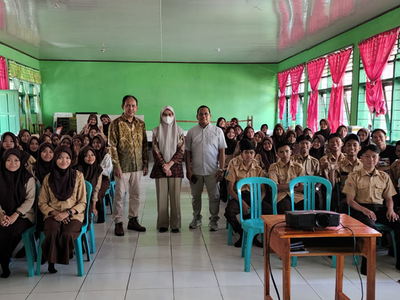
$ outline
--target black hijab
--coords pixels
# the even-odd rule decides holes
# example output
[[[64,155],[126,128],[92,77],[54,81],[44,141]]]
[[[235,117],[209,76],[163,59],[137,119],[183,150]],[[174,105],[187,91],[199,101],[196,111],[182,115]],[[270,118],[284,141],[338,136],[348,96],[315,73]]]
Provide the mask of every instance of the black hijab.
[[[61,137],[60,136],[58,133],[53,133],[51,136],[52,144],[54,148],[58,146],[60,142]],[[57,137],[58,137],[59,141],[58,140],[58,144],[55,144],[54,142],[54,138]]]
[[[18,170],[13,172],[9,171],[6,167],[6,160],[10,155],[14,155],[21,160],[21,152],[17,149],[13,148],[5,151],[2,157],[1,167],[0,172],[0,204],[6,215],[11,216],[21,204],[25,201],[26,195],[26,190],[25,186],[28,181],[32,176],[21,163],[21,164]]]
[[[54,153],[54,148],[52,144],[51,144],[47,142],[46,143],[42,143],[39,147],[38,152],[38,158],[35,163],[34,166],[34,170],[36,178],[37,178],[42,185],[43,181],[43,180],[46,175],[49,174],[53,163],[54,157],[51,161],[47,162],[46,162],[42,159],[41,154],[46,148],[50,148]]]
[[[93,188],[97,185],[98,179],[103,170],[98,163],[97,158],[93,164],[87,164],[84,159],[86,155],[89,151],[92,151],[96,156],[96,153],[94,149],[90,146],[86,146],[81,148],[79,152],[77,169],[78,170],[82,172],[86,181],[90,182]]]
[[[109,126],[111,123],[112,122],[108,122],[107,124],[102,123],[103,129],[103,133],[108,139],[108,134]],[[100,120],[104,118],[106,118],[108,121],[110,118],[107,114],[103,114],[100,116]]]
[[[15,135],[11,132],[4,132],[1,137],[1,141],[0,156],[0,161],[2,161],[2,159],[3,155],[6,150],[3,146],[3,143],[6,136],[10,136],[12,138],[14,145],[13,149],[14,148],[17,148],[17,139]]]
[[[47,137],[51,139],[50,135],[44,133],[40,135],[39,138],[39,145],[46,142],[45,138]]]
[[[273,142],[274,145],[278,145],[279,142],[283,140],[285,140],[285,132],[284,128],[282,124],[279,123],[275,125],[272,136]],[[277,129],[280,128],[282,129],[282,134],[281,136],[277,135]]]
[[[360,128],[362,129],[358,130],[357,135],[358,135],[358,137],[360,132],[364,132],[365,133],[367,137],[365,141],[360,143],[360,145],[361,147],[370,145],[371,143],[370,136],[370,132],[365,128]]]
[[[35,136],[31,136],[28,141],[27,146],[28,144],[28,150],[27,152],[37,160],[38,156],[38,150],[34,151],[33,152],[30,148],[30,145],[33,140],[36,140],[39,146],[40,144],[39,138],[38,138]]]
[[[323,120],[326,123],[327,127],[325,130],[320,130],[315,133],[314,136],[318,135],[322,135],[326,141],[327,140],[328,140],[330,133],[331,135],[331,131],[330,122],[326,119],[321,119],[320,121],[320,125]]]
[[[225,154],[228,155],[232,155],[234,152],[237,144],[237,140],[236,142],[235,138],[231,139],[229,139],[227,135],[232,128],[234,131],[234,127],[231,127],[231,126],[227,128],[224,135],[225,135],[225,139],[227,146],[227,148],[225,150]]]
[[[57,161],[59,156],[63,153],[67,153],[72,160],[72,152],[70,148],[66,146],[60,146],[55,149],[53,161],[52,166],[49,177],[49,186],[55,197],[60,201],[64,201],[68,200],[71,196],[74,190],[76,181],[76,170],[72,169],[71,165],[67,168],[65,170],[61,169],[57,166]]]
[[[94,150],[96,155],[96,161],[99,165],[103,161],[104,157],[108,152],[105,141],[101,134],[97,134],[92,140],[90,144],[93,148],[93,141],[96,139],[98,139],[101,145],[100,149],[98,150]]]
[[[267,172],[270,166],[270,165],[277,162],[276,152],[274,142],[272,138],[270,137],[265,137],[261,143],[262,145],[258,154],[260,154],[262,158],[262,161],[264,165]],[[266,151],[263,146],[266,140],[268,140],[270,141],[272,145],[272,149],[270,151]]]
[[[315,139],[317,139],[320,141],[321,147],[318,149],[313,148],[315,147],[311,147],[309,154],[313,157],[319,160],[319,159],[325,155],[325,139],[322,135],[316,134],[315,136],[314,134],[312,141],[314,142]]]
[[[19,143],[22,147],[24,151],[28,151],[28,143],[23,142],[22,139],[22,135],[26,132],[28,132],[30,136],[31,135],[30,131],[26,129],[21,129],[18,134],[19,142]]]

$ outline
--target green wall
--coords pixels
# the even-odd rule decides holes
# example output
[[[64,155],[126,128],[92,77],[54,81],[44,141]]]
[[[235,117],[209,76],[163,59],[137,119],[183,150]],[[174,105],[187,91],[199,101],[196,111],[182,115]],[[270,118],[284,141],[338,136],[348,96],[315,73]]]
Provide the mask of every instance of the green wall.
[[[0,45],[0,55],[8,59],[13,60],[17,62],[36,69],[40,69],[40,65],[38,60],[30,57],[13,49],[1,44]]]
[[[254,115],[254,127],[258,130],[262,123],[272,123],[275,118],[276,110],[276,65],[266,64],[210,64],[144,63],[92,62],[76,62],[42,61],[40,67],[43,83],[42,90],[43,112],[45,125],[52,123],[53,112],[82,112],[95,111],[99,113],[116,114],[122,113],[121,102],[124,95],[131,94],[137,97],[139,101],[139,108],[136,114],[145,115],[146,129],[149,130],[158,125],[160,109],[166,105],[171,105],[174,109],[178,120],[195,120],[197,107],[204,104],[210,107],[213,121],[222,116],[229,118],[235,116],[241,119],[246,119],[247,115]],[[194,123],[180,123],[181,127],[186,130],[192,127]]]

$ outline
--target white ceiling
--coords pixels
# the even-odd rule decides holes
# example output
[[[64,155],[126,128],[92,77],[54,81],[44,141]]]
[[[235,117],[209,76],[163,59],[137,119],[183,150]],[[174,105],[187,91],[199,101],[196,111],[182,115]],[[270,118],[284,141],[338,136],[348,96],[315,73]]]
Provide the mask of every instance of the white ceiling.
[[[198,0],[0,0],[0,41],[5,44],[39,59],[73,60],[128,61],[170,62],[212,62],[235,63],[279,62],[295,54],[311,47],[392,9],[400,5],[399,0]]]

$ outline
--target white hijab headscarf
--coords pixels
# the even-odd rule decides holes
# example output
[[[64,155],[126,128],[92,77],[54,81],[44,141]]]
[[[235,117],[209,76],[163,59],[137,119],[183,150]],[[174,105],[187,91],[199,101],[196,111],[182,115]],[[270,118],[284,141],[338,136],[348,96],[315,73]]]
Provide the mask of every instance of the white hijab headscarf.
[[[161,109],[160,115],[160,119],[159,126],[154,128],[152,131],[155,136],[159,146],[159,149],[163,157],[165,162],[168,163],[176,152],[180,134],[183,134],[183,130],[176,124],[176,119],[174,109],[170,106],[166,106]],[[164,122],[162,118],[163,112],[168,109],[173,113],[173,121],[169,125]]]

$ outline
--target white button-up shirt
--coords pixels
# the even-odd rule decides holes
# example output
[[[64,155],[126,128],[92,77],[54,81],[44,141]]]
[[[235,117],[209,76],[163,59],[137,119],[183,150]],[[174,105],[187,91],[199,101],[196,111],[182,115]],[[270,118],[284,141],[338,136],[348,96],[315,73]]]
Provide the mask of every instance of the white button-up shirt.
[[[191,168],[194,173],[201,176],[215,174],[219,167],[219,149],[223,149],[227,148],[223,131],[219,128],[213,125],[209,124],[204,128],[199,125],[199,124],[189,130],[186,137],[185,146],[185,150],[190,151],[191,153]]]

